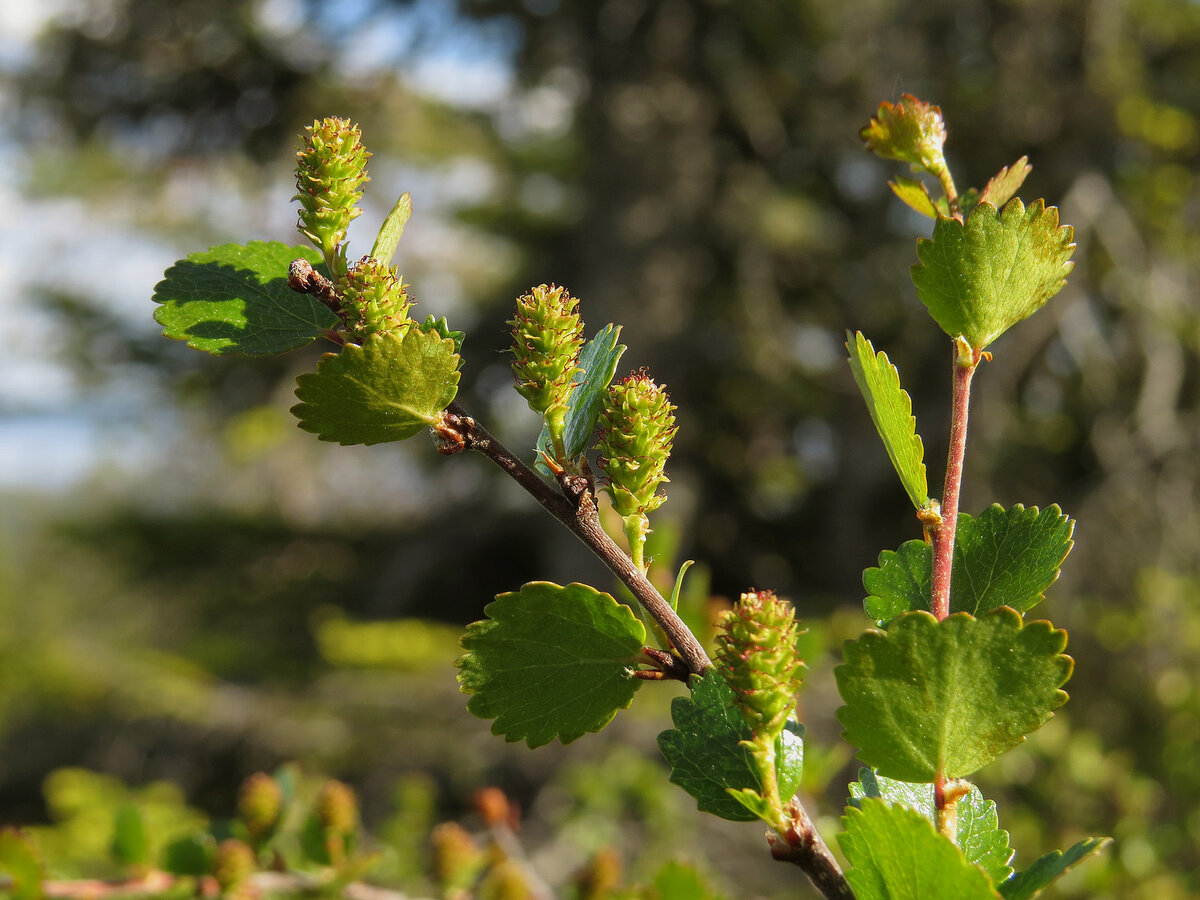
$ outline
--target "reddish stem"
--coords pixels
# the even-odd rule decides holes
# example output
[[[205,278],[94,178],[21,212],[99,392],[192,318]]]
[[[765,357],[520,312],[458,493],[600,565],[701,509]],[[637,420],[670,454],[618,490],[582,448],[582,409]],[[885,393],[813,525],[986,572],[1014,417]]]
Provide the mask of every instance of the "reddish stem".
[[[940,511],[941,522],[932,529],[932,546],[933,556],[931,610],[937,620],[941,621],[949,615],[951,578],[963,463],[965,454],[971,381],[982,355],[979,351],[971,349],[962,338],[957,338],[953,368],[953,395],[950,439],[944,488]]]

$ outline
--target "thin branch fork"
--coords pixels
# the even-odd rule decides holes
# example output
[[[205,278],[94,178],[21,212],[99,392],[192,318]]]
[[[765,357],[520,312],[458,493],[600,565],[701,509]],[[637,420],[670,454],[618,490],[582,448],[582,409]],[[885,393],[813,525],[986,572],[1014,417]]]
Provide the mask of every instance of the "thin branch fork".
[[[600,522],[591,477],[565,472],[557,475],[558,492],[505,447],[457,403],[451,403],[433,429],[439,452],[449,455],[468,449],[479,451],[522,486],[538,503],[588,546],[630,591],[662,629],[691,674],[702,674],[713,665],[700,643],[649,580],[603,529]]]

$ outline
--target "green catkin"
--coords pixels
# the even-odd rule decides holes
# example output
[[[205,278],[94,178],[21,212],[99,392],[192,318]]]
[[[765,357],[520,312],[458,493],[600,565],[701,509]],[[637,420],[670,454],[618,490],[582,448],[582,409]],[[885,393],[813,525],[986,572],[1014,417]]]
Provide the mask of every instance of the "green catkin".
[[[333,117],[317,121],[306,128],[297,157],[296,182],[298,192],[294,199],[300,200],[298,229],[320,249],[336,281],[346,273],[345,247],[344,242],[349,223],[363,211],[356,205],[362,196],[362,187],[369,179],[366,169],[366,160],[372,155],[362,146],[360,129],[345,119]]]

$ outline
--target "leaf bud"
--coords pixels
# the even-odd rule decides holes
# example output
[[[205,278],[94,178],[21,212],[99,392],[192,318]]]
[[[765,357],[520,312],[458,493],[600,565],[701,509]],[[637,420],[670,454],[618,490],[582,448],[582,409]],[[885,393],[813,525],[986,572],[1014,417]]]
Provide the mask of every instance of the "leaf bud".
[[[242,841],[231,838],[221,842],[216,849],[213,865],[213,875],[224,894],[228,895],[234,892],[248,880],[257,868],[257,860],[253,849]]]
[[[351,331],[360,338],[373,334],[386,332],[402,334],[406,329],[411,304],[404,284],[393,269],[373,257],[365,257],[347,271],[346,282],[342,290],[342,315]]]
[[[935,175],[946,169],[943,149],[946,138],[945,124],[939,107],[920,100],[911,94],[904,94],[898,104],[881,102],[876,115],[859,133],[868,150],[884,158],[908,163],[916,170],[923,170]]]
[[[762,731],[778,734],[795,705],[795,695],[800,685],[804,663],[796,655],[796,640],[799,632],[792,605],[769,591],[751,591],[742,595],[740,601],[722,614],[716,639],[716,667],[734,692],[737,705],[744,720],[756,733]]]
[[[298,229],[321,250],[332,272],[335,268],[335,260],[341,260],[341,272],[345,271],[343,242],[350,222],[363,212],[357,205],[362,196],[362,187],[368,179],[365,162],[372,155],[362,146],[360,129],[345,119],[332,117],[315,122],[305,130],[297,157],[296,181],[298,192],[294,199],[300,200]]]
[[[453,822],[446,822],[436,826],[432,831],[433,869],[441,890],[447,894],[468,888],[474,881],[485,862],[486,855],[472,836],[460,824]]]
[[[238,810],[239,816],[249,835],[254,841],[258,841],[270,835],[278,824],[283,808],[283,793],[277,781],[268,774],[260,772],[248,777],[241,785],[238,796]]]
[[[578,313],[578,299],[571,296],[565,288],[542,284],[517,299],[515,317],[509,323],[512,327],[513,372],[516,378],[516,388],[535,412],[557,421],[560,433],[583,339],[583,324]]]
[[[491,827],[504,824],[516,830],[519,823],[519,813],[517,808],[500,788],[488,787],[476,791],[473,797],[473,804],[486,826]]]
[[[535,895],[529,883],[528,877],[520,865],[511,859],[504,859],[492,867],[481,883],[478,893],[479,900],[534,900]]]
[[[609,386],[599,420],[598,463],[608,482],[607,487],[617,511],[623,518],[658,509],[666,497],[658,493],[660,486],[670,480],[665,476],[665,467],[677,428],[668,394],[643,369]]]
[[[575,874],[574,879],[579,900],[605,900],[614,894],[620,885],[622,870],[620,857],[614,849],[606,847],[593,854],[584,867]]]
[[[334,835],[345,837],[352,835],[358,828],[358,802],[355,793],[348,785],[336,780],[329,780],[322,787],[317,797],[314,812],[321,827],[327,835]]]

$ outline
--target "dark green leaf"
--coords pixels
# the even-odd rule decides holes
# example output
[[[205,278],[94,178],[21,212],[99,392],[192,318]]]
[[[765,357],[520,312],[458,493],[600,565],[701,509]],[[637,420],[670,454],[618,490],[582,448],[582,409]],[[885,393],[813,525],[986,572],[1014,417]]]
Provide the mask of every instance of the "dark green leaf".
[[[957,821],[957,844],[967,861],[980,866],[994,883],[1000,883],[1013,873],[1009,863],[1013,855],[1007,832],[999,828],[995,803],[984,799],[977,786],[971,784],[969,792],[958,801],[956,809]],[[860,771],[860,781],[850,785],[850,806],[860,806],[863,798],[877,798],[889,803],[906,806],[919,812],[931,823],[937,822],[933,785],[928,783],[910,783],[887,778],[865,768]]]
[[[1044,621],[1024,624],[1017,613],[1003,606],[977,619],[961,612],[939,623],[927,612],[907,612],[892,622],[888,632],[872,630],[845,645],[845,662],[834,670],[845,706],[838,711],[845,739],[859,748],[859,758],[886,776],[912,782],[933,781],[939,774],[948,778],[966,777],[1024,739],[1024,735],[1041,726],[1068,697],[1059,687],[1069,678],[1073,661],[1062,653],[1067,635]]]
[[[564,587],[544,581],[525,584],[518,592],[502,594],[484,609],[489,618],[469,625],[461,643],[468,652],[458,660],[461,691],[473,695],[467,708],[479,717],[495,719],[491,730],[511,741],[524,739],[532,749],[558,737],[564,744],[604,727],[620,709],[627,707],[641,682],[631,676],[645,642],[645,629],[630,609],[608,595],[580,583]]]
[[[627,346],[618,343],[621,327],[610,323],[598,332],[581,350],[578,365],[579,369],[573,377],[574,388],[569,396],[564,431],[564,448],[568,458],[575,459],[584,453],[589,446],[607,389],[613,378],[618,363]],[[549,473],[541,460],[542,451],[553,456],[548,427],[544,425],[537,442],[538,454],[534,464],[544,475]]]
[[[674,698],[671,709],[674,729],[663,731],[658,738],[659,746],[672,770],[670,779],[696,799],[699,810],[733,821],[753,821],[756,815],[727,792],[726,788],[759,790],[761,785],[749,750],[738,743],[753,736],[737,710],[731,690],[719,673],[711,670],[700,678],[693,678],[691,696]],[[799,788],[803,763],[803,727],[790,722],[776,742],[776,771],[781,799],[786,803]]]
[[[302,429],[315,433],[322,440],[347,444],[370,444],[407,439],[436,423],[438,414],[454,399],[459,381],[458,358],[452,341],[418,328],[410,328],[402,337],[389,333],[371,335],[360,345],[346,344],[339,353],[324,355],[315,372],[299,376],[296,396],[301,402],[292,408]]]
[[[11,900],[40,900],[43,896],[42,882],[44,877],[43,867],[35,847],[25,834],[13,827],[0,828],[0,871],[6,872],[11,880],[3,895]]]
[[[1028,317],[1062,288],[1073,265],[1068,261],[1075,247],[1070,226],[1059,227],[1058,212],[1037,200],[1027,208],[1015,198],[1000,213],[993,204],[981,203],[970,213],[965,225],[954,218],[938,218],[931,239],[918,241],[919,265],[912,267],[912,277],[919,297],[945,332],[952,337],[962,335],[974,349],[982,350],[1014,324]]]
[[[170,267],[154,290],[153,300],[161,305],[155,310],[155,320],[163,326],[165,337],[186,341],[190,347],[217,355],[234,352],[252,355],[276,354],[301,347],[341,324],[337,316],[314,297],[293,291],[287,284],[290,261],[301,256],[316,266],[322,258],[312,247],[293,247],[277,242],[254,241],[246,245],[226,244],[189,256]]]
[[[173,840],[164,849],[162,867],[165,871],[177,875],[200,877],[209,874],[212,870],[216,849],[216,842],[212,835],[205,832],[199,832]]]
[[[137,807],[131,804],[124,804],[117,809],[114,818],[114,832],[110,847],[114,859],[123,865],[138,866],[149,862],[150,851],[149,840],[143,815]]]
[[[1088,838],[1077,843],[1065,852],[1056,850],[1042,856],[1029,867],[1000,885],[1000,893],[1005,900],[1030,900],[1073,867],[1098,851],[1111,842],[1110,838]]]
[[[1045,590],[1057,579],[1061,565],[1073,545],[1072,536],[1074,524],[1055,504],[1041,510],[1016,504],[1008,510],[994,503],[977,518],[961,513],[958,524],[951,587],[951,611],[978,614],[1004,605],[1025,613],[1043,599]],[[930,546],[922,541],[908,541],[896,551],[884,551],[879,558],[879,567],[864,570],[863,583],[869,594],[864,603],[868,615],[881,624],[908,610],[930,608],[932,554]]]
[[[842,821],[845,830],[839,837],[839,844],[851,867],[845,875],[858,900],[930,900],[937,897],[958,900],[997,900],[998,896],[986,874],[978,867],[967,861],[955,845],[936,831],[931,823],[918,811],[872,798],[863,798],[860,808],[849,807]]]
[[[928,501],[926,470],[923,460],[923,443],[918,434],[910,397],[900,386],[898,371],[883,351],[876,353],[870,341],[860,331],[854,335],[847,334],[846,346],[849,352],[849,362],[856,382],[866,402],[871,417],[900,479],[914,506],[920,510]]]

